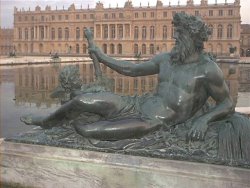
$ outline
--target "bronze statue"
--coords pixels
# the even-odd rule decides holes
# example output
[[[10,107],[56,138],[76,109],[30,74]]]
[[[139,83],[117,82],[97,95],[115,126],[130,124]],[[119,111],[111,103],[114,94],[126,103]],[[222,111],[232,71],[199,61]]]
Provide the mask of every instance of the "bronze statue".
[[[221,70],[209,55],[203,51],[204,47],[204,42],[207,41],[210,31],[208,27],[200,18],[182,13],[176,13],[173,18],[173,24],[175,28],[175,45],[170,53],[162,53],[143,63],[135,64],[127,61],[117,60],[106,55],[97,47],[93,43],[90,33],[86,31],[86,35],[90,43],[89,52],[94,61],[97,72],[96,76],[100,79],[102,77],[98,63],[99,62],[105,65],[121,74],[132,77],[158,74],[158,86],[155,92],[141,96],[122,96],[103,90],[98,92],[84,91],[77,89],[71,92],[69,101],[65,103],[56,111],[46,117],[32,116],[22,117],[21,120],[27,124],[37,125],[46,128],[50,128],[61,123],[66,120],[70,120],[70,124],[75,128],[76,132],[86,138],[93,138],[101,140],[119,140],[131,138],[138,138],[161,129],[168,130],[180,124],[190,124],[189,129],[186,135],[189,140],[193,141],[200,140],[204,140],[208,129],[217,121],[229,118],[234,114],[234,106],[231,98]],[[217,103],[211,108],[207,108],[207,101],[210,96]],[[250,130],[250,124],[248,120],[244,121],[242,130]],[[225,140],[227,135],[218,141],[227,148],[230,148]],[[248,150],[244,158],[250,158],[250,154]],[[222,132],[221,134],[229,135],[228,133]]]

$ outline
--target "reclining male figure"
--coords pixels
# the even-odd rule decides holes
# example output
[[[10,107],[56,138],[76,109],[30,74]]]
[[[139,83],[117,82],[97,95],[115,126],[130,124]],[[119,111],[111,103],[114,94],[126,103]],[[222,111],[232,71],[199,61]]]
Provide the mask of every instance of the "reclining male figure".
[[[188,135],[190,139],[204,139],[209,123],[224,117],[233,112],[234,108],[231,98],[221,70],[211,58],[207,54],[203,52],[204,42],[208,40],[208,36],[210,32],[206,24],[199,18],[181,13],[176,13],[173,19],[173,24],[175,28],[175,33],[174,37],[176,41],[175,45],[170,53],[162,53],[157,55],[150,60],[140,64],[134,64],[130,62],[114,59],[107,56],[97,47],[89,49],[91,53],[94,53],[100,62],[121,74],[132,77],[143,76],[158,74],[158,86],[154,94],[141,97],[120,96],[110,92],[105,92],[81,94],[76,96],[71,100],[60,107],[57,111],[46,117],[41,117],[21,118],[27,124],[34,124],[43,127],[50,127],[56,121],[68,117],[75,119],[82,113],[88,112],[100,115],[104,120],[111,120],[117,117],[126,115],[129,117],[127,121],[103,121],[86,125],[86,123],[78,121],[72,121],[78,133],[84,136],[106,140],[114,140],[141,136],[158,129],[162,126],[171,126],[185,122],[195,115],[204,105],[210,96],[216,101],[216,106],[204,114],[194,119]]]

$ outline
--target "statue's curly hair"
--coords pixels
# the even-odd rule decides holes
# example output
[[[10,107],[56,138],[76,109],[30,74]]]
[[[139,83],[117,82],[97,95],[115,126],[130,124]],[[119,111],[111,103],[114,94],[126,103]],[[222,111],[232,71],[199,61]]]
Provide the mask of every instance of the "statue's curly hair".
[[[203,43],[208,40],[209,36],[212,33],[208,26],[203,21],[200,17],[195,16],[186,14],[187,13],[176,13],[173,17],[173,24],[176,28],[180,28],[188,32],[193,40],[197,50],[201,50],[204,48],[204,44]]]

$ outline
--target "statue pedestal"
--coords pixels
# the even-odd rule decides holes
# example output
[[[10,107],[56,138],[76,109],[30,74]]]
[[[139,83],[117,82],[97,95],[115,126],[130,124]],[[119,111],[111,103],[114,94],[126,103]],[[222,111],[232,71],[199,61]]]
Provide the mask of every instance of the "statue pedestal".
[[[154,188],[159,187],[177,188],[187,187],[198,188],[202,187],[204,188],[211,187],[215,188],[242,187],[250,187],[250,169],[234,168],[230,167],[188,162],[134,156],[79,150],[70,149],[55,147],[8,142],[0,140],[0,171],[1,169],[0,179],[1,183],[9,185],[17,185],[32,187],[45,187],[43,188],[61,187],[80,188],[78,187],[91,188],[110,188],[114,187],[125,188],[131,187],[146,188],[150,187]]]

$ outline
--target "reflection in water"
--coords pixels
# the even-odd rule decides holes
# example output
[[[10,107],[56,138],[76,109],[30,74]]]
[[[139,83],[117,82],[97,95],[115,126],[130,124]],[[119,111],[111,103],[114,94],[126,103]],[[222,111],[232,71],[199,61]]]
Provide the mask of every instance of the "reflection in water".
[[[33,66],[18,68],[14,69],[15,84],[15,88],[16,104],[21,105],[25,103],[35,103],[37,107],[44,105],[50,107],[51,103],[58,103],[58,100],[50,99],[50,94],[58,84],[58,78],[59,72],[65,65],[61,65],[57,66],[49,66],[37,67]],[[109,77],[114,79],[115,83],[114,92],[118,94],[130,95],[134,95],[136,94],[140,95],[146,92],[149,92],[154,90],[157,84],[157,76],[139,77],[135,78],[123,76],[115,72],[106,66],[102,66],[103,73]],[[86,84],[94,81],[95,78],[93,64],[87,63],[83,63],[75,65],[79,67],[81,78],[84,84]]]
[[[50,98],[50,94],[58,85],[58,78],[59,72],[63,67],[69,64],[56,64],[54,65],[32,66],[25,66],[1,69],[1,82],[14,82],[15,86],[15,99],[17,105],[22,105],[26,103],[36,104],[37,107],[44,105],[48,107],[59,102],[58,100],[52,99]],[[119,74],[107,67],[102,65],[102,72],[109,77],[114,79],[115,83],[114,92],[118,94],[129,95],[140,95],[147,92],[152,92],[157,85],[157,75],[142,77],[127,77]],[[234,64],[221,63],[219,65],[222,70],[227,83],[229,87],[230,93],[234,100],[236,102],[238,91],[239,83],[238,78],[240,72],[240,83],[242,84],[240,87],[241,91],[249,89],[244,85],[250,85],[250,66],[246,67],[242,67],[238,68],[238,65]],[[84,84],[86,84],[94,81],[95,78],[94,73],[94,68],[92,63],[80,63],[75,65],[79,67],[81,78]]]
[[[59,71],[65,66],[70,64],[56,64],[54,65],[44,65],[1,67],[0,71],[1,113],[1,126],[3,126],[1,131],[0,136],[9,136],[14,135],[20,132],[20,130],[28,130],[23,128],[24,124],[20,127],[19,117],[28,113],[48,113],[54,110],[60,106],[59,100],[50,98],[50,94],[58,84],[58,79]],[[140,95],[144,93],[153,91],[157,85],[157,75],[152,76],[140,77],[135,78],[123,76],[115,72],[107,67],[102,65],[102,72],[109,77],[114,79],[115,83],[114,92],[119,94],[128,95]],[[238,89],[238,77],[240,77],[240,83],[245,83],[239,87],[242,90],[246,90],[250,88],[245,86],[250,84],[250,65],[244,67],[242,66],[239,67],[235,64],[229,64],[223,63],[219,65],[224,73],[225,78],[230,90],[230,93],[236,103],[237,99]],[[94,68],[92,63],[78,63],[74,65],[79,67],[81,78],[84,83],[88,83],[93,82],[95,78],[94,73]],[[3,132],[2,130],[7,130],[6,126],[10,127],[10,122],[15,128],[12,127],[8,132]],[[5,91],[7,87],[8,92]]]

